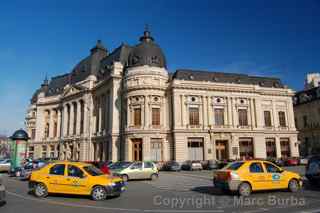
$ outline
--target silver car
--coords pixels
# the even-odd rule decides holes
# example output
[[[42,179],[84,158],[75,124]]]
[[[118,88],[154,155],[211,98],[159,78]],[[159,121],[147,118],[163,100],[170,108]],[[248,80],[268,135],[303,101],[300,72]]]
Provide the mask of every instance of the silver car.
[[[8,172],[10,170],[11,164],[11,160],[9,159],[4,159],[0,161],[0,172]]]
[[[5,201],[5,188],[3,184],[3,182],[0,176],[0,203],[6,202]]]

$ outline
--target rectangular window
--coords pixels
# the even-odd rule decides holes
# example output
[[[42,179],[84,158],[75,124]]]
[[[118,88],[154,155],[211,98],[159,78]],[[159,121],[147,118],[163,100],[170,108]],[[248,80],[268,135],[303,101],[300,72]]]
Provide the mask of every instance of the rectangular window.
[[[254,154],[253,149],[254,151],[253,143],[253,139],[251,138],[239,138],[239,144],[240,158],[243,159],[252,159],[254,156]]]
[[[32,129],[31,132],[31,139],[34,140],[36,135],[36,129]]]
[[[281,111],[278,112],[279,119],[279,123],[280,127],[286,127],[286,121],[285,112]]]
[[[276,158],[276,143],[274,138],[266,138],[266,154],[268,158]]]
[[[264,117],[265,127],[271,127],[272,123],[271,125],[271,112],[269,111],[264,111]]]
[[[134,126],[141,126],[141,109],[139,108],[135,108],[134,111]]]
[[[281,157],[286,158],[290,157],[290,142],[289,138],[280,138],[280,143],[281,153]]]
[[[224,124],[224,109],[214,109],[215,123],[215,125],[219,126],[223,126]]]
[[[48,138],[49,136],[49,129],[50,127],[48,122],[45,126],[45,138]]]
[[[152,108],[152,125],[157,126],[161,125],[160,124],[160,108]]]
[[[239,122],[239,126],[248,126],[247,110],[248,109],[240,109],[238,110]]]
[[[189,110],[189,124],[192,125],[199,125],[199,109],[196,107],[190,107]]]
[[[45,158],[47,153],[47,147],[48,146],[44,145],[42,147],[42,157]]]

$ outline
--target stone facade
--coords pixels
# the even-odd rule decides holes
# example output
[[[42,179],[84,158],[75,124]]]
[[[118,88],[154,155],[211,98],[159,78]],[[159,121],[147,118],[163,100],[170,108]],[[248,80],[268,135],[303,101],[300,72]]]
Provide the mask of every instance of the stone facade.
[[[71,73],[46,80],[33,96],[26,118],[27,130],[31,138],[28,151],[34,158],[45,157],[56,157],[83,161],[102,160],[146,160],[163,161],[176,160],[180,162],[187,160],[197,160],[255,158],[298,156],[297,132],[295,128],[292,101],[293,91],[283,86],[279,79],[256,77],[238,74],[178,70],[173,73],[168,72],[164,56],[159,46],[155,44],[147,30],[140,39],[140,43],[133,47],[124,44],[109,54],[100,41],[91,51],[91,55],[79,63]]]
[[[300,149],[301,155],[306,156],[320,153],[320,87],[317,86],[310,89],[297,92],[293,99],[294,105],[295,120],[296,126],[299,131],[298,137],[300,142]]]

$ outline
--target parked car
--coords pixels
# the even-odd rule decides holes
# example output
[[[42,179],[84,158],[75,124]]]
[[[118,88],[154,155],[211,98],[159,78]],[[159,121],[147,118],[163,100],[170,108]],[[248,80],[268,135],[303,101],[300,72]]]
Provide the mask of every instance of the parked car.
[[[9,172],[10,170],[11,164],[11,160],[9,159],[4,159],[0,161],[0,172]]]
[[[50,163],[38,170],[32,172],[29,182],[29,190],[37,197],[46,197],[50,193],[85,195],[89,195],[95,201],[105,200],[107,196],[120,196],[122,192],[126,190],[126,186],[121,178],[104,175],[101,171],[91,164],[76,162],[60,161],[62,162],[56,161],[58,162]]]
[[[108,165],[109,165],[111,164],[107,161],[108,162],[94,161],[87,161],[84,163],[88,163],[93,165],[99,169],[105,174],[110,175],[111,173],[111,172]]]
[[[5,195],[6,195],[5,191],[6,191],[5,187],[3,183],[3,181],[0,176],[0,203],[6,202],[5,201]]]
[[[289,171],[283,170],[283,169],[268,161],[256,160],[250,160],[246,161],[237,161],[229,164],[221,170],[217,170],[214,174],[213,179],[214,187],[220,188],[224,190],[232,191],[236,191],[242,196],[246,196],[250,195],[252,191],[266,190],[283,189],[288,189],[292,192],[297,192],[302,186],[302,179],[300,175],[296,173]]]
[[[308,161],[308,163],[306,167],[306,176],[312,185],[316,185],[320,186],[320,155],[319,155],[311,157]]]
[[[297,158],[288,158],[286,159],[284,164],[286,165],[284,166],[295,166],[299,165],[299,159]]]
[[[181,166],[178,162],[174,161],[170,161],[166,163],[165,163],[162,169],[162,170],[167,171],[181,171]]]
[[[208,161],[203,161],[201,162],[203,169],[208,170],[219,169],[219,162],[216,160],[206,160]]]
[[[27,161],[21,169],[20,176],[20,180],[29,180],[31,175],[32,171],[37,170],[45,166],[48,162],[43,160],[35,160],[31,161]]]
[[[116,164],[113,164],[111,168],[112,170],[112,174],[115,176],[123,177],[122,178],[124,181],[140,179],[147,179],[154,180],[158,179],[159,175],[158,169],[154,163],[149,161],[145,161],[147,162],[129,162],[131,163],[126,162],[117,164],[117,166],[113,166]]]
[[[308,161],[309,157],[301,157],[299,160],[299,165],[307,165],[308,163]]]
[[[182,164],[181,169],[184,170],[192,170],[190,171],[197,170],[201,170],[203,169],[202,165],[200,161],[186,161]]]

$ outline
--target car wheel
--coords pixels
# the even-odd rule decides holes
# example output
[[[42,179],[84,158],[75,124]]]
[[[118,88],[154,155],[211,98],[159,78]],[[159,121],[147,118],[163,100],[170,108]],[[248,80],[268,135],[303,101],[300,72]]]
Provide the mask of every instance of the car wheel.
[[[298,181],[295,179],[291,179],[289,182],[288,187],[289,191],[293,192],[297,192],[298,191],[300,187]]]
[[[238,189],[238,192],[240,196],[248,196],[250,195],[252,191],[251,187],[249,183],[243,182],[245,183],[241,183]]]
[[[97,186],[93,188],[91,195],[93,200],[98,201],[105,200],[107,196],[107,192],[105,188],[101,186]]]
[[[152,174],[150,178],[153,182],[154,181],[158,179],[158,175],[156,174]]]
[[[123,175],[121,176],[124,182],[127,182],[129,179],[128,175]]]
[[[34,195],[37,197],[42,198],[46,197],[48,194],[48,190],[45,184],[41,183],[38,183],[35,187],[34,191]]]

